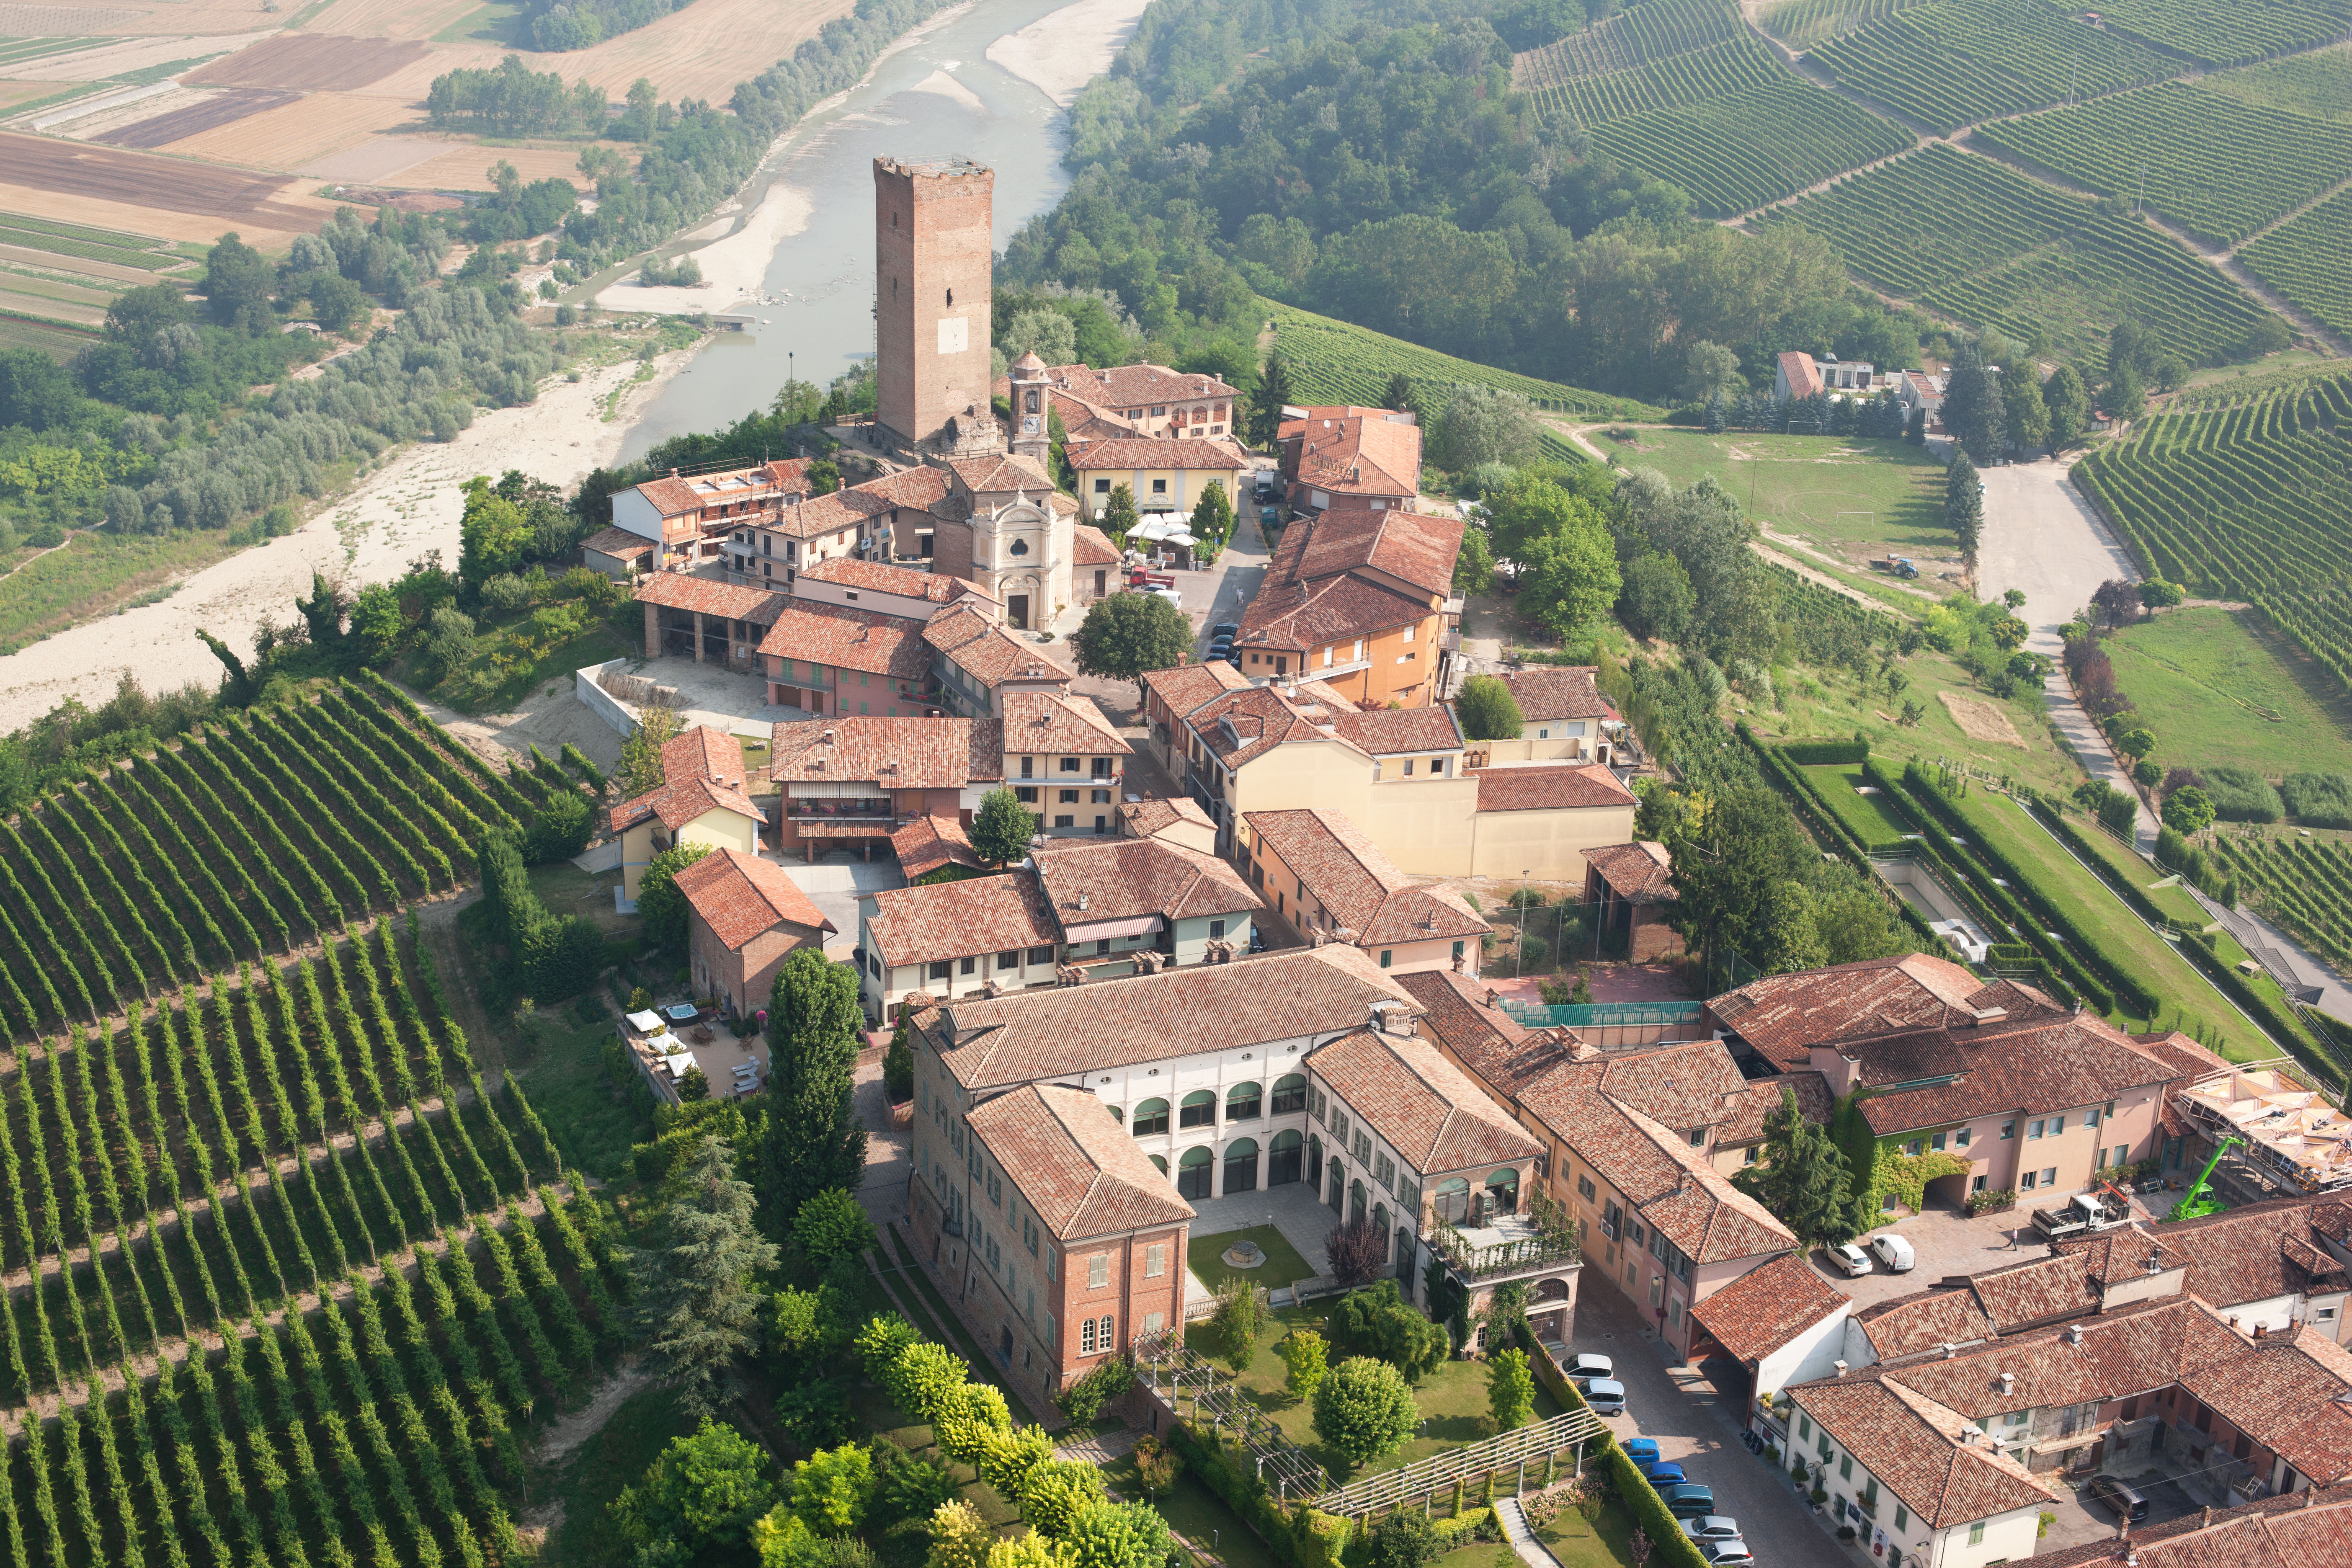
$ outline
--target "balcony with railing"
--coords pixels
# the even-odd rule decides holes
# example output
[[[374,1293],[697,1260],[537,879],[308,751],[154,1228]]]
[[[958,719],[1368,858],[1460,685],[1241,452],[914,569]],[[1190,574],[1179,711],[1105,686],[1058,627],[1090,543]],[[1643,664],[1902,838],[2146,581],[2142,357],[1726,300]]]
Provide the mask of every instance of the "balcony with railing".
[[[1481,1283],[1535,1276],[1580,1266],[1580,1238],[1579,1224],[1563,1211],[1539,1198],[1528,1212],[1497,1215],[1480,1224],[1457,1226],[1439,1216],[1433,1220],[1430,1245],[1465,1283]]]

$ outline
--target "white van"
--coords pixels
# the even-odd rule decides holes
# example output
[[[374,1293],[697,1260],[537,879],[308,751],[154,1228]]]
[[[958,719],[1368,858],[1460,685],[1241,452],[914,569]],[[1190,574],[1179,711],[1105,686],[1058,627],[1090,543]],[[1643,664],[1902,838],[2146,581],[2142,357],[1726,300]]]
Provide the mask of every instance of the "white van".
[[[1894,1232],[1886,1232],[1874,1238],[1870,1244],[1870,1248],[1892,1273],[1900,1273],[1911,1270],[1916,1266],[1916,1256],[1907,1239]]]

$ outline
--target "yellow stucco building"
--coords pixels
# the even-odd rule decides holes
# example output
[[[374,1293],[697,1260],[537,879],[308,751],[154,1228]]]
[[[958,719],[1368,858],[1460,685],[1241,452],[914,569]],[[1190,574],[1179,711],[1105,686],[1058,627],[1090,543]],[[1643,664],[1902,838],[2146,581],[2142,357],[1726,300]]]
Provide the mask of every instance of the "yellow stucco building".
[[[764,816],[750,795],[740,745],[730,736],[706,726],[697,726],[672,738],[662,749],[664,784],[612,808],[611,827],[622,847],[623,899],[634,904],[646,868],[655,856],[678,845],[702,845],[715,851],[728,849],[757,857]]]

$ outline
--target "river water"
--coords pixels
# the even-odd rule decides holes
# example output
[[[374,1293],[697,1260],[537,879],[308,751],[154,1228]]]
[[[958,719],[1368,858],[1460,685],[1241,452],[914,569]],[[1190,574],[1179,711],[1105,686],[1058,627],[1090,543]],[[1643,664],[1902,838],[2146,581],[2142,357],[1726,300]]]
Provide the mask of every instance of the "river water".
[[[993,232],[999,250],[1024,223],[1056,202],[1070,182],[1060,162],[1066,144],[1066,114],[1045,93],[985,58],[990,43],[1068,5],[1068,0],[980,0],[881,59],[865,81],[803,120],[745,189],[747,204],[779,181],[809,202],[807,226],[778,242],[761,291],[776,302],[739,307],[764,322],[748,332],[720,332],[648,405],[627,436],[622,457],[634,460],[660,441],[682,432],[716,430],[768,404],[791,374],[821,386],[873,350],[872,283],[875,269],[873,158],[970,157],[994,169]]]

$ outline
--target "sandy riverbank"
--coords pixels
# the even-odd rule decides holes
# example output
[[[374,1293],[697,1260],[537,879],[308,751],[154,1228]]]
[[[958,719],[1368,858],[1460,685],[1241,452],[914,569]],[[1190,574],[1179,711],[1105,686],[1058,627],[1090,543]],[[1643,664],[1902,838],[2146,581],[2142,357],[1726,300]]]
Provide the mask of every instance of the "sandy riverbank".
[[[1062,108],[1069,108],[1087,82],[1108,68],[1137,28],[1149,0],[1079,0],[992,43],[986,51],[987,59],[1036,88]]]
[[[463,481],[515,468],[569,489],[593,468],[616,462],[634,411],[692,357],[687,349],[661,356],[653,377],[630,391],[616,419],[602,420],[602,399],[637,372],[633,361],[583,374],[580,383],[551,380],[530,406],[481,412],[454,443],[415,443],[287,536],[240,552],[191,576],[169,599],[84,623],[0,659],[0,732],[16,730],[70,695],[95,708],[110,697],[126,669],[150,692],[175,689],[193,679],[210,689],[223,670],[194,634],[200,626],[249,658],[257,622],[295,620],[294,600],[309,592],[311,573],[340,574],[352,588],[400,576],[410,562],[436,548],[452,568],[457,563]]]

